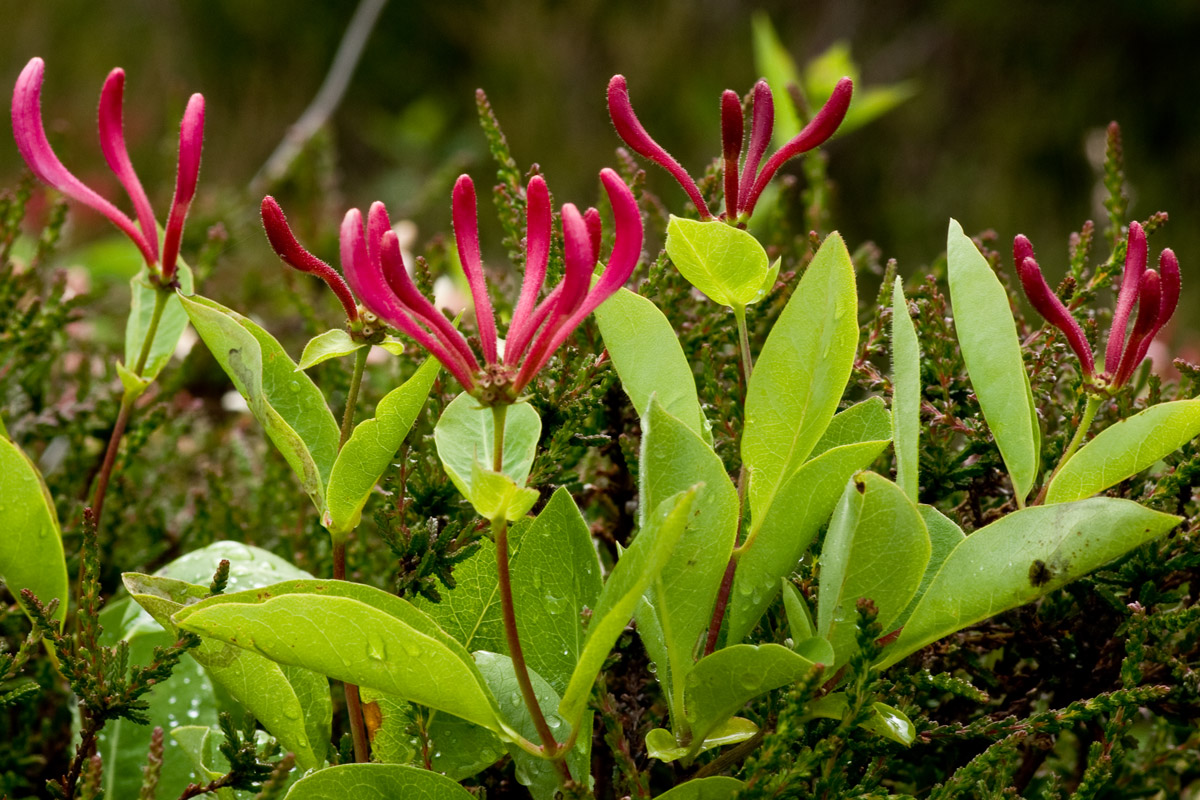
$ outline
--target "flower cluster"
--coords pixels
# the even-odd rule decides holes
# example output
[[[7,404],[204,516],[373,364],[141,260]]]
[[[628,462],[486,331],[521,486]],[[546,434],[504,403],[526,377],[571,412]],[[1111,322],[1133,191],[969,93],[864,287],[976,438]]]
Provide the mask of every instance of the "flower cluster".
[[[1129,225],[1124,272],[1106,348],[1103,374],[1097,376],[1092,350],[1080,325],[1048,285],[1035,258],[1032,244],[1023,234],[1015,237],[1013,249],[1016,268],[1026,295],[1036,310],[1052,325],[1063,333],[1079,360],[1085,382],[1113,391],[1124,385],[1145,357],[1154,338],[1174,313],[1179,299],[1181,282],[1178,260],[1171,249],[1164,249],[1159,257],[1159,270],[1147,269],[1148,250],[1145,232],[1136,221]],[[1127,325],[1136,303],[1137,313],[1132,331],[1126,341]]]
[[[190,97],[181,124],[175,192],[160,248],[157,223],[146,194],[132,166],[124,140],[123,107],[124,71],[118,68],[110,72],[102,88],[99,106],[99,139],[104,158],[130,198],[137,218],[136,223],[114,205],[74,176],[60,161],[49,144],[42,121],[40,99],[45,67],[42,59],[34,57],[23,69],[15,85],[11,112],[14,136],[19,152],[30,169],[39,179],[75,200],[103,214],[131,239],[141,252],[153,279],[161,285],[169,285],[174,281],[184,221],[196,191],[201,155],[204,119],[204,97],[197,93]]]
[[[851,100],[853,85],[849,78],[843,78],[836,86],[829,100],[800,133],[780,148],[759,168],[771,139],[774,121],[774,105],[771,91],[765,80],[758,81],[753,90],[751,129],[745,132],[741,100],[736,92],[727,89],[722,95],[721,106],[725,210],[719,218],[742,226],[749,219],[759,198],[776,171],[787,161],[822,144],[832,136],[844,118]],[[716,216],[704,200],[696,182],[673,157],[648,134],[633,111],[625,77],[618,74],[611,79],[607,91],[609,112],[618,134],[634,151],[658,164],[670,173],[687,193],[702,219],[708,220]],[[739,176],[739,156],[742,162]]]

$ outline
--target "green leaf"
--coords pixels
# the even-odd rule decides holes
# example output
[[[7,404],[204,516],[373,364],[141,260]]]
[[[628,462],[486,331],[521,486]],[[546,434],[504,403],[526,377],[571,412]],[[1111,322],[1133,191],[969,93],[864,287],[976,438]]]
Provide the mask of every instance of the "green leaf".
[[[137,798],[142,780],[142,773],[154,726],[162,727],[169,736],[184,723],[206,729],[217,726],[218,706],[213,685],[206,671],[193,659],[183,658],[167,679],[156,684],[142,699],[150,703],[146,712],[150,725],[140,725],[126,719],[112,719],[100,730],[96,749],[105,766],[101,786],[109,798]],[[174,643],[175,637],[169,634],[127,595],[106,604],[100,614],[101,633],[99,645],[112,646],[122,639],[129,642],[130,664],[150,664],[155,647],[165,647]],[[179,747],[166,747],[157,797],[177,798],[193,779],[193,764]]]
[[[455,486],[472,504],[476,503],[476,490],[473,484],[476,463],[484,473],[493,470],[494,424],[492,408],[480,406],[477,400],[464,392],[447,405],[435,427],[434,436],[439,458]],[[502,472],[518,486],[524,486],[534,459],[541,430],[541,419],[530,404],[522,402],[508,406],[505,417]]]
[[[738,494],[721,460],[704,441],[679,420],[669,415],[653,397],[648,414],[644,419],[641,453],[639,462],[640,494],[643,509],[656,509],[666,499],[698,483],[704,483],[693,506],[693,516],[647,600],[636,613],[640,624],[646,613],[656,613],[663,638],[668,664],[656,659],[657,677],[673,711],[682,699],[683,682],[694,660],[694,654],[710,623],[716,596],[727,568],[737,534],[739,510]],[[672,727],[683,721],[672,717]]]
[[[495,520],[502,517],[510,522],[514,522],[524,517],[541,497],[536,489],[519,487],[507,474],[484,469],[477,460],[472,465],[472,474],[469,486],[471,493],[470,499],[477,513],[486,519]]]
[[[153,381],[169,361],[188,322],[188,318],[180,302],[180,295],[191,295],[194,291],[192,271],[180,260],[177,265],[177,279],[179,283],[179,292],[169,292],[150,351],[142,372],[142,377],[149,382]],[[124,366],[131,371],[135,367],[142,351],[152,318],[156,297],[160,290],[150,282],[148,269],[144,266],[131,279],[131,302],[130,313],[126,324]]]
[[[373,761],[392,764],[409,764],[417,754],[417,748],[411,735],[411,727],[414,722],[414,707],[409,703],[392,695],[367,688],[360,688],[360,697]],[[470,727],[479,730],[475,725]]]
[[[593,611],[581,655],[559,706],[559,715],[569,723],[572,730],[578,728],[594,682],[605,660],[630,619],[641,597],[665,566],[691,517],[697,490],[693,488],[661,501],[611,572]]]
[[[837,658],[832,645],[828,640],[820,636],[815,635],[794,645],[792,650],[815,664],[832,665],[836,662]]]
[[[813,107],[818,108],[825,103],[842,77],[851,77],[855,84],[854,96],[844,119],[838,129],[838,134],[843,135],[865,125],[901,104],[916,94],[916,87],[910,80],[881,87],[863,87],[858,67],[852,59],[849,44],[839,40],[807,64],[804,71],[804,91]]]
[[[742,308],[758,299],[765,280],[770,270],[769,259],[763,247],[751,234],[730,225],[713,221],[704,222],[672,216],[667,228],[666,250],[673,263],[690,283],[714,302],[734,308]]]
[[[905,746],[910,746],[915,739],[916,734],[915,727],[909,718],[896,708],[882,703],[872,703],[871,714],[859,727]],[[824,718],[842,721],[849,710],[848,697],[843,691],[826,695],[810,704],[806,709],[805,719]]]
[[[498,701],[500,713],[509,727],[531,742],[541,743],[536,728],[522,697],[511,659],[507,656],[477,651],[475,658],[481,673]],[[536,800],[553,800],[560,788],[557,770],[551,762],[533,755],[514,745],[509,745],[508,750],[515,763],[518,781],[527,787]],[[531,669],[529,677],[539,706],[553,735],[560,743],[568,737],[570,728],[557,712],[559,696],[548,682]],[[566,754],[566,762],[574,779],[586,786],[590,775],[591,736],[581,734],[572,750]],[[592,726],[588,725],[583,729],[590,732]]]
[[[1005,611],[1025,604],[1088,573],[1144,543],[1167,533],[1178,524],[1181,518],[1153,511],[1125,499],[1094,498],[1071,503],[1032,507],[1014,512],[966,537],[948,556],[910,617],[897,641],[885,650],[880,666],[891,665],[913,652],[945,636]]]
[[[857,476],[848,483],[831,521],[821,552],[818,603],[817,631],[832,644],[836,657],[834,666],[844,665],[856,648],[857,601],[870,598],[878,608],[878,622],[886,632],[907,606],[916,592],[930,557],[930,538],[923,521],[914,504],[895,483],[868,471]]]
[[[873,441],[889,442],[893,435],[892,415],[881,397],[873,397],[853,405],[835,415],[813,449],[810,455],[811,460],[837,447]]]
[[[448,634],[469,651],[482,650],[497,652],[507,652],[496,573],[496,556],[495,545],[490,539],[484,538],[475,554],[454,568],[455,587],[441,590],[442,600],[436,603],[422,597],[415,598],[415,605],[432,619]],[[518,541],[524,527],[517,525],[510,530],[509,542],[515,553],[510,560],[510,569],[515,570],[520,554]]]
[[[140,377],[118,360],[116,369],[124,390],[123,395],[123,402],[130,403],[140,397],[152,383],[151,379]]]
[[[1098,493],[1146,469],[1200,435],[1200,398],[1158,404],[1107,428],[1081,448],[1059,471],[1050,484],[1046,498],[1046,503],[1061,503],[1082,499]]]
[[[450,714],[429,710],[427,720],[427,735],[431,752],[430,763],[433,770],[456,780],[468,778],[491,766],[505,756],[507,747],[495,733]]]
[[[918,502],[919,441],[921,388],[920,375],[920,351],[917,336],[903,291],[901,278],[897,276],[894,284],[892,329],[893,435],[896,458],[897,482],[914,504]]]
[[[602,572],[589,528],[568,491],[560,487],[521,537],[510,567],[514,606],[525,658],[530,668],[544,678],[559,696],[565,690],[582,652],[585,636],[581,616],[586,608],[594,608],[602,591]],[[495,583],[494,568],[490,577]]]
[[[399,797],[408,800],[473,800],[473,796],[452,779],[429,770],[405,765],[364,763],[342,765],[320,770],[297,781],[285,796],[285,800],[328,800],[332,798],[352,798],[356,800],[394,800]]]
[[[329,330],[313,338],[306,344],[296,369],[304,370],[328,360],[352,354],[358,350],[369,345],[363,342],[356,341],[344,328]]]
[[[741,547],[730,600],[727,642],[741,641],[750,631],[776,596],[781,579],[790,575],[820,529],[828,521],[850,477],[867,466],[887,447],[888,439],[881,439],[849,444],[830,449],[807,463],[791,476],[763,517],[752,521],[750,535]]]
[[[815,635],[815,629],[807,603],[801,596],[794,584],[785,578],[781,580],[785,612],[788,621],[790,637],[797,644],[806,641]]]
[[[741,454],[749,473],[749,499],[753,518],[764,516],[780,487],[807,458],[829,425],[849,379],[858,342],[857,300],[853,265],[841,236],[835,233],[828,236],[808,267],[762,349],[748,384]]]
[[[951,219],[947,243],[950,297],[955,313],[955,328],[969,376],[983,413],[1012,479],[1019,504],[1023,504],[1036,479],[1039,465],[1040,435],[1028,376],[1024,367],[1021,350],[1007,292],[971,239],[964,234],[959,223]]]
[[[339,429],[320,391],[306,374],[297,372],[295,365],[277,341],[252,321],[206,298],[197,296],[180,299],[195,328],[236,388],[246,400],[251,411],[298,477],[321,515],[325,512],[325,488],[338,451]]]
[[[189,760],[191,764],[191,771],[199,783],[204,784],[222,777],[227,769],[228,764],[218,749],[217,740],[224,738],[210,726],[189,725],[175,728],[170,732],[172,741]],[[232,800],[234,791],[226,787],[218,790],[217,795],[222,800]]]
[[[362,509],[380,477],[391,463],[425,403],[441,365],[436,359],[429,358],[408,381],[390,392],[377,404],[375,417],[359,423],[338,454],[332,469],[327,490],[327,527],[336,535],[343,536],[359,526]]]
[[[726,776],[712,776],[703,778],[694,779],[678,785],[657,797],[656,800],[731,800],[739,790],[745,786],[745,782]]]
[[[710,734],[734,715],[751,699],[804,678],[816,667],[813,663],[789,649],[778,644],[753,645],[737,644],[718,650],[697,662],[688,679],[685,698],[686,712],[693,738],[692,753],[698,752],[698,747]]]
[[[422,612],[401,598],[366,585],[337,581],[289,581],[261,589],[213,597],[179,611],[172,620],[181,628],[255,651],[278,663],[302,667],[343,681],[365,686],[459,716],[504,736],[510,736],[498,719],[495,704],[469,654]]]
[[[605,345],[625,391],[639,416],[643,417],[648,413],[651,395],[656,395],[666,411],[679,419],[711,445],[710,427],[702,412],[691,367],[667,318],[651,301],[625,289],[621,289],[596,309],[594,315]]]
[[[930,584],[951,552],[964,540],[965,534],[957,524],[932,506],[922,504],[917,506],[929,534],[931,547],[931,554],[917,590],[907,608],[894,623],[894,627],[903,626],[924,595]]]
[[[226,690],[232,698],[248,710],[285,749],[294,753],[301,769],[312,769],[324,764],[331,729],[332,709],[328,681],[322,676],[307,670],[284,667],[251,652],[223,642],[205,639],[188,654],[207,669],[212,679]],[[170,578],[124,572],[123,582],[133,599],[173,636],[178,635],[170,618],[185,606],[195,604],[208,596],[208,587]]]
[[[60,603],[53,617],[61,623],[67,610],[69,585],[61,534],[53,500],[34,463],[8,437],[0,437],[0,576],[13,596],[19,599],[21,590],[30,589],[44,605],[57,598]]]
[[[737,717],[733,717],[713,730],[698,746],[697,754],[714,748],[745,741],[753,737],[759,731],[758,726],[749,720]],[[669,762],[681,759],[690,759],[693,755],[691,746],[682,746],[677,743],[674,735],[666,729],[657,728],[649,731],[645,737],[647,754],[651,757],[664,762]]]

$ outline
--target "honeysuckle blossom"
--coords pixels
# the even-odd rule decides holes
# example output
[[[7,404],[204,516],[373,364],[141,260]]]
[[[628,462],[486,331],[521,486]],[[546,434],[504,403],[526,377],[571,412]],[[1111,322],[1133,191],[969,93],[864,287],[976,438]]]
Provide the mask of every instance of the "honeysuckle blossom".
[[[593,271],[600,258],[601,221],[595,208],[582,212],[568,202],[561,209],[564,249],[564,276],[561,282],[539,302],[549,259],[552,233],[552,211],[549,191],[541,176],[532,177],[526,189],[527,221],[525,272],[521,290],[503,346],[497,334],[495,315],[486,285],[478,236],[476,197],[473,182],[464,174],[453,189],[452,214],[458,252],[474,303],[481,353],[477,356],[461,333],[418,291],[405,266],[398,241],[383,203],[374,203],[369,210],[365,228],[360,210],[352,208],[345,216],[341,231],[342,262],[349,284],[364,306],[389,325],[410,336],[437,358],[470,394],[489,406],[513,403],[541,368],[592,311],[627,282],[640,257],[643,240],[643,224],[632,192],[613,170],[605,169],[599,174],[613,209],[615,229],[614,248],[600,276],[592,286]]]
[[[101,150],[107,163],[129,196],[137,219],[136,223],[116,206],[79,180],[62,164],[49,144],[42,121],[40,103],[45,66],[41,58],[35,57],[28,62],[15,84],[11,111],[14,137],[20,154],[30,169],[39,179],[75,200],[103,214],[133,241],[140,251],[154,279],[165,286],[174,280],[184,221],[196,191],[201,155],[204,118],[204,97],[198,93],[192,95],[186,107],[181,124],[175,192],[160,248],[157,223],[147,196],[131,164],[124,138],[122,112],[125,74],[118,67],[109,73],[101,92],[98,117]]]
[[[1147,269],[1148,250],[1145,232],[1136,221],[1129,226],[1124,270],[1105,353],[1104,374],[1096,377],[1093,353],[1081,327],[1048,285],[1034,256],[1033,246],[1023,234],[1015,237],[1013,249],[1016,266],[1025,293],[1036,310],[1053,326],[1060,330],[1079,359],[1085,381],[1116,390],[1125,384],[1145,357],[1154,338],[1174,313],[1180,296],[1181,280],[1177,258],[1171,249],[1164,249],[1159,257],[1159,270]],[[1128,321],[1136,303],[1137,314],[1132,331],[1126,341]]]
[[[299,271],[315,275],[325,282],[337,297],[345,310],[352,332],[360,330],[362,326],[358,307],[350,288],[336,270],[304,248],[295,237],[278,202],[271,196],[265,196],[261,204],[261,214],[264,228],[270,244],[278,256],[286,263]]]
[[[830,138],[841,123],[849,107],[854,85],[849,78],[843,78],[836,86],[829,100],[799,134],[781,147],[759,168],[771,139],[774,121],[774,107],[771,91],[765,80],[758,81],[753,90],[751,128],[745,132],[741,101],[736,91],[726,90],[721,99],[722,139],[725,209],[719,218],[742,225],[749,219],[761,194],[778,169],[791,158],[816,148]],[[610,115],[620,137],[636,152],[660,165],[672,175],[688,195],[703,220],[716,217],[704,200],[696,182],[677,161],[649,135],[634,113],[625,77],[618,74],[611,79],[607,92]],[[739,176],[739,155],[742,162]]]

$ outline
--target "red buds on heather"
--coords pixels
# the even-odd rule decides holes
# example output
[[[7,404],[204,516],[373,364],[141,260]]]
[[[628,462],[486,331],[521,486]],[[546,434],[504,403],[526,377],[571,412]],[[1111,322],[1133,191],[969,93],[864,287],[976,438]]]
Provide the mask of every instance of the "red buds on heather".
[[[264,229],[272,248],[285,263],[299,271],[315,275],[323,280],[335,294],[345,310],[348,319],[352,324],[358,320],[358,310],[353,296],[345,281],[331,266],[303,248],[295,237],[280,206],[272,196],[265,196],[261,205],[261,213]]]
[[[1159,270],[1146,269],[1148,253],[1145,233],[1137,222],[1132,222],[1129,228],[1124,271],[1105,355],[1105,372],[1100,381],[1112,392],[1124,385],[1145,357],[1154,338],[1173,314],[1177,306],[1181,285],[1178,262],[1171,249],[1165,249],[1159,257]],[[1032,245],[1026,237],[1019,235],[1014,240],[1014,261],[1026,295],[1037,311],[1052,325],[1062,331],[1079,359],[1085,380],[1093,381],[1095,369],[1093,355],[1079,324],[1049,288],[1034,257]],[[1135,304],[1137,313],[1133,329],[1126,342],[1126,327]]]
[[[174,198],[167,222],[160,254],[157,226],[148,198],[131,164],[124,138],[122,117],[124,73],[119,67],[109,74],[102,89],[98,116],[100,145],[106,162],[130,197],[137,219],[137,223],[73,175],[56,156],[47,139],[41,117],[40,97],[45,67],[43,60],[35,57],[26,65],[15,84],[11,111],[14,136],[18,149],[29,168],[39,179],[75,200],[103,214],[131,239],[138,248],[152,274],[162,283],[171,283],[176,272],[179,244],[186,215],[196,191],[202,147],[204,116],[204,98],[196,93],[189,100],[181,125],[177,177]]]
[[[725,208],[722,218],[732,223],[743,224],[749,219],[760,196],[773,176],[785,162],[824,143],[831,137],[844,118],[851,100],[853,85],[849,78],[843,78],[836,86],[829,100],[801,132],[772,155],[760,172],[758,168],[771,137],[774,115],[771,93],[766,81],[759,81],[754,88],[751,129],[748,138],[745,134],[740,101],[737,94],[729,90],[723,93],[721,105]],[[619,135],[636,152],[660,165],[674,176],[705,220],[715,216],[703,199],[696,183],[678,162],[648,134],[634,113],[624,75],[615,75],[607,88],[610,115]],[[739,153],[744,157],[740,178],[737,167]]]

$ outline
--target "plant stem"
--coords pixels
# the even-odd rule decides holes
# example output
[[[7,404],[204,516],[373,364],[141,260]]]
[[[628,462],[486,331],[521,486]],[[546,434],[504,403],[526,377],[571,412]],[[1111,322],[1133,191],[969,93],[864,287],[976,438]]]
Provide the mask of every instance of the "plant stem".
[[[503,453],[507,408],[506,404],[492,406],[494,435],[493,448],[493,472],[503,472]]]
[[[358,398],[366,363],[371,348],[370,344],[357,349],[352,375],[341,426],[339,445],[339,451],[350,437],[353,427],[354,411]]]
[[[744,307],[734,307],[733,310],[738,329],[739,339],[739,346],[742,368],[743,379],[746,391],[748,389],[748,383],[753,369],[753,365],[748,336],[748,332]]]
[[[1044,502],[1050,484],[1079,448],[1092,424],[1097,413],[1102,399],[1100,395],[1088,393],[1082,417],[1071,440],[1051,475],[1046,481],[1033,504],[1038,506]]]
[[[501,602],[505,635],[515,673],[522,696],[543,746],[545,756],[555,761],[564,782],[571,780],[570,773],[561,757],[566,754],[560,748],[540,708],[529,675],[518,633],[510,576],[507,534],[507,520],[501,515],[491,521],[496,546],[498,586]]]

